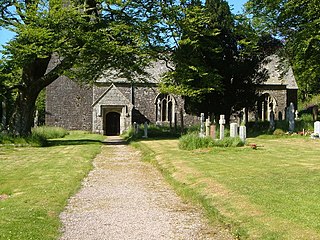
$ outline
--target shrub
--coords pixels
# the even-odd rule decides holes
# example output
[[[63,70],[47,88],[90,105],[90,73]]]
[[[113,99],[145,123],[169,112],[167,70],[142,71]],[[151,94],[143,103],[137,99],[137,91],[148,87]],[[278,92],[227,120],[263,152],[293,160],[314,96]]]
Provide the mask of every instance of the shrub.
[[[192,134],[187,134],[182,136],[179,140],[179,148],[181,149],[188,150],[192,150],[201,148],[218,147],[237,147],[244,146],[244,142],[239,138],[232,138],[228,137],[221,140],[213,139],[209,137],[198,137],[200,136],[194,133],[190,133]]]
[[[121,134],[121,138],[122,137],[127,141],[131,141],[141,137],[142,136],[141,134],[137,135],[134,134],[134,130],[132,127],[128,129],[128,130]]]
[[[190,134],[183,135],[179,140],[179,148],[181,149],[188,150],[192,150],[200,148],[205,148],[210,147],[213,141],[211,138],[205,137],[199,137],[198,134],[194,133],[190,133]]]
[[[277,128],[279,129],[275,129],[273,133],[273,135],[281,136],[286,134],[285,133],[282,129]]]
[[[180,134],[181,128],[177,129],[177,133],[174,129],[175,128],[171,128],[168,126],[158,126],[153,124],[149,124],[148,127],[148,138],[176,138],[180,136]],[[139,125],[139,130],[137,134],[134,134],[134,130],[132,127],[130,128],[122,134],[121,135],[122,137],[128,141],[136,140],[137,139],[141,139],[144,135],[144,125],[140,124],[142,125]]]

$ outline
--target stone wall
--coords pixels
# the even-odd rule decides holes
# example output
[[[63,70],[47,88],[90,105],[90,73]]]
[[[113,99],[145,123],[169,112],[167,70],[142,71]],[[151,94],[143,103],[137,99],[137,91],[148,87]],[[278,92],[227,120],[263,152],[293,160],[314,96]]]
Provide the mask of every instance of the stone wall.
[[[50,126],[54,126],[63,127],[70,130],[84,130],[91,131],[92,127],[92,87],[84,86],[80,86],[76,83],[65,77],[61,77],[55,81],[47,87],[46,92],[46,124]]]
[[[127,106],[127,110],[131,112],[132,116],[127,117],[126,123],[124,125],[128,126],[131,124],[127,120],[141,124],[146,122],[156,123],[156,108],[155,101],[160,92],[155,84],[138,84],[132,89],[131,84],[125,83],[121,83],[115,84],[117,90],[119,90],[125,99],[122,104],[113,102],[120,98],[115,96],[112,101],[110,94],[112,95],[112,91],[107,93],[108,96],[103,96],[113,83],[100,83],[93,87],[87,86],[80,86],[76,83],[65,77],[61,77],[47,87],[46,116],[46,124],[50,126],[57,126],[72,130],[82,130],[93,131],[99,133],[104,133],[104,119],[107,108],[115,104],[118,106],[122,105]],[[184,100],[179,96],[174,96],[175,100],[175,110],[176,122],[178,126],[181,124],[181,108],[182,111],[184,126],[189,126],[198,123],[198,117],[185,114],[184,107]],[[105,97],[108,102],[103,102]],[[133,111],[131,110],[134,103]],[[118,113],[123,112],[119,110]]]

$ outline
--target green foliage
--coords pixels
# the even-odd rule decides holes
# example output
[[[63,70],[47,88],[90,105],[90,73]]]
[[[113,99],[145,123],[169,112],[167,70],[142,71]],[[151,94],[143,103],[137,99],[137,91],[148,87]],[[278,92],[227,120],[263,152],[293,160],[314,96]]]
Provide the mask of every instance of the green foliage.
[[[307,110],[311,111],[307,113],[312,113],[312,112],[311,108],[316,105],[319,106],[320,106],[320,94],[315,94],[317,95],[313,95],[308,98],[306,98],[303,102],[300,98],[300,101],[298,103],[299,112]]]
[[[207,0],[204,5],[199,1],[182,7],[180,11],[183,12],[183,17],[179,18],[176,23],[178,29],[180,29],[181,35],[176,48],[170,57],[174,68],[165,74],[160,85],[163,92],[170,92],[184,96],[185,100],[185,108],[188,113],[199,114],[202,112],[218,115],[223,114],[228,118],[232,110],[236,111],[244,107],[249,107],[254,103],[256,95],[255,84],[260,82],[265,79],[257,73],[258,65],[267,53],[266,48],[270,50],[272,44],[267,42],[265,35],[259,37],[252,28],[248,20],[243,16],[232,16],[227,2],[222,0]]]
[[[275,35],[282,37],[285,41],[285,55],[288,56],[293,67],[300,91],[299,97],[303,100],[309,97],[313,94],[319,93],[320,85],[319,81],[320,71],[319,61],[320,57],[320,46],[319,48],[320,38],[319,30],[320,18],[319,3],[315,0],[308,1],[282,0],[271,1],[267,0],[249,0],[246,5],[247,11],[252,17],[252,21],[256,28],[261,30],[268,31]]]
[[[168,126],[160,126],[153,124],[149,124],[148,127],[148,138],[154,138],[152,139],[163,138],[176,138],[180,136],[180,128],[177,128],[177,131],[173,130],[175,129]],[[134,130],[132,127],[128,130],[124,132],[121,136],[128,141],[139,140],[137,139],[142,139],[144,135],[144,127],[143,125],[139,125],[139,129],[137,134],[134,134]]]
[[[133,76],[145,77],[145,67],[153,58],[156,49],[163,48],[163,29],[160,25],[162,20],[161,13],[162,4],[150,0],[136,1],[107,1],[103,2],[95,1],[68,1],[68,5],[61,1],[34,1],[26,3],[22,0],[15,1],[7,0],[0,0],[1,15],[0,26],[8,29],[16,33],[15,37],[4,46],[3,56],[0,62],[0,90],[12,96],[15,103],[9,116],[12,130],[14,134],[27,135],[31,133],[36,100],[40,92],[60,76],[65,75],[84,83],[94,82],[103,73],[110,71],[117,75],[133,80]],[[38,107],[42,107],[38,99]]]
[[[313,115],[311,114],[302,114],[299,118],[300,121],[304,121],[307,122],[305,121],[312,122],[313,120]]]
[[[38,96],[37,100],[36,101],[36,109],[38,112],[38,123],[37,121],[38,126],[41,126],[45,124],[46,100],[46,93],[45,89],[43,89]]]
[[[199,137],[199,135],[192,133],[191,134],[187,134],[182,136],[179,140],[179,148],[181,149],[188,150],[192,150],[201,148],[220,147],[239,147],[244,146],[244,144],[241,140],[240,138],[232,138],[228,137],[221,140],[215,139],[213,139],[209,137]]]

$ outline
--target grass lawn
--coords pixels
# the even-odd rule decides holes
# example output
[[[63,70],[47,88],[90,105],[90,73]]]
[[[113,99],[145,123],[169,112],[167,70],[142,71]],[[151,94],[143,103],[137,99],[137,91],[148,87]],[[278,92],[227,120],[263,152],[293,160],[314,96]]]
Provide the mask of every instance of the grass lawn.
[[[258,145],[257,151],[249,147],[233,148],[217,148],[188,151],[178,149],[178,140],[152,140],[135,143],[144,152],[146,157],[154,161],[181,194],[203,205],[210,219],[222,222],[241,238],[258,239],[320,239],[320,141],[303,138],[252,138],[247,141]]]
[[[74,132],[62,139],[57,139],[50,141],[50,147],[0,147],[0,239],[17,239],[21,240],[26,239],[58,239],[60,226],[59,217],[59,213],[63,210],[68,198],[80,187],[80,182],[92,167],[92,159],[100,152],[103,136],[97,135]]]

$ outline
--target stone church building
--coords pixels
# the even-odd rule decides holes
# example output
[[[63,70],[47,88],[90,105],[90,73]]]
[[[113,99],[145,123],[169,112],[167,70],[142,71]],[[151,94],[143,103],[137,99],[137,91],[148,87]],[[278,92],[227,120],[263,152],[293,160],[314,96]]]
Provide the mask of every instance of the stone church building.
[[[110,73],[98,79],[93,86],[82,86],[65,77],[61,77],[47,87],[46,98],[46,124],[50,126],[58,126],[70,129],[86,130],[105,135],[117,135],[122,133],[130,127],[134,122],[141,124],[147,122],[162,125],[170,125],[173,127],[181,124],[190,125],[196,123],[197,117],[186,114],[184,110],[184,103],[182,97],[164,94],[159,93],[157,85],[159,83],[160,75],[166,71],[165,63],[156,62],[147,71],[150,75],[147,80],[132,83],[125,79],[116,77]]]
[[[270,120],[270,113],[273,112],[275,120],[284,120],[286,117],[286,110],[292,101],[296,110],[297,108],[298,88],[293,72],[292,68],[285,69],[286,67],[281,60],[277,55],[272,55],[267,57],[265,62],[261,68],[266,71],[268,76],[265,82],[264,82],[257,87],[260,96],[257,102],[256,107],[255,117],[253,117],[250,119],[257,118],[262,121]]]
[[[140,81],[130,82],[125,79],[115,77],[110,73],[103,76],[97,80],[93,86],[85,85],[80,85],[65,77],[61,77],[47,87],[46,98],[46,124],[50,126],[58,126],[73,130],[85,130],[106,135],[116,135],[120,134],[126,130],[135,122],[139,124],[146,122],[155,124],[176,126],[182,123],[186,126],[194,124],[199,122],[198,117],[187,114],[184,110],[184,102],[181,97],[168,94],[161,94],[157,87],[161,76],[167,69],[164,63],[156,62],[146,71],[150,73],[150,77],[144,81]],[[296,107],[297,101],[297,86],[291,69],[282,77],[277,68],[279,61],[278,57],[273,57],[265,67],[268,71],[269,77],[267,81],[257,87],[261,96],[257,102],[256,111],[251,118],[257,118],[260,120],[269,120],[270,113],[272,110],[277,119],[284,119],[286,108],[292,101]]]

